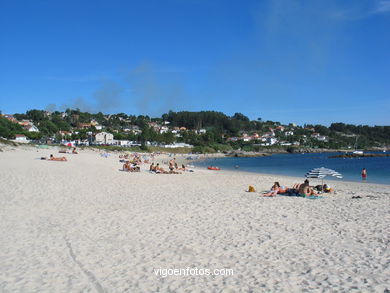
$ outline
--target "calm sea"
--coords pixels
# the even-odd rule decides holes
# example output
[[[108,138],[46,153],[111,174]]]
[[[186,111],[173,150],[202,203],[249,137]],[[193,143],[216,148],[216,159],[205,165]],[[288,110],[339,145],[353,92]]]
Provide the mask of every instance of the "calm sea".
[[[195,163],[200,167],[206,167],[211,165],[220,167],[221,169],[242,171],[271,174],[275,174],[302,177],[309,171],[314,168],[321,167],[331,168],[342,174],[344,181],[361,181],[361,169],[366,168],[368,173],[367,182],[386,184],[390,184],[390,157],[352,158],[334,158],[332,159],[328,156],[340,154],[341,153],[309,153],[305,154],[279,154],[265,157],[247,158],[229,158],[209,159]],[[326,180],[339,180],[341,179],[333,178],[328,176]],[[239,166],[238,170],[235,166]]]

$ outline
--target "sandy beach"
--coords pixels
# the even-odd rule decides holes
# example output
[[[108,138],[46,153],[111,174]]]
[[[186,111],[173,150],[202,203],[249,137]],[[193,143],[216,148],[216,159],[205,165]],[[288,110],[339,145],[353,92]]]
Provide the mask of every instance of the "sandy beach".
[[[38,149],[31,147],[5,147],[0,154],[0,263],[0,292],[384,292],[390,289],[390,186],[365,183],[331,182],[337,193],[313,200],[295,197],[264,198],[259,195],[261,191],[268,190],[275,180],[288,187],[304,179],[299,178],[198,169],[180,174],[150,174],[144,164],[140,173],[119,172],[122,166],[116,153],[103,158],[98,151],[84,150],[77,155],[67,154],[68,162],[52,162],[39,159],[52,154],[60,156],[57,149]],[[174,269],[194,273],[190,275],[162,275],[157,272],[172,273]],[[245,192],[250,184],[256,188],[256,193]],[[201,269],[210,271],[215,275],[199,275]],[[155,160],[168,161],[167,156],[160,156]]]

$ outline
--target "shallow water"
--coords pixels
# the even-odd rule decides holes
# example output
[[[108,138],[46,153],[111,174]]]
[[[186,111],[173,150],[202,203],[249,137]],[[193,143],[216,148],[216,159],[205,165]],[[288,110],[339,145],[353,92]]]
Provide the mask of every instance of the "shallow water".
[[[366,181],[372,183],[390,184],[390,157],[345,158],[329,158],[329,156],[340,154],[341,153],[309,153],[307,154],[278,154],[266,157],[244,158],[227,158],[209,159],[195,163],[200,167],[206,167],[211,165],[220,167],[222,169],[243,171],[259,173],[274,174],[302,177],[313,168],[322,167],[330,168],[342,174],[344,181],[353,181],[358,182],[362,181],[361,176],[361,170],[366,167],[368,176]],[[339,180],[341,179],[333,178],[327,175],[326,180]]]

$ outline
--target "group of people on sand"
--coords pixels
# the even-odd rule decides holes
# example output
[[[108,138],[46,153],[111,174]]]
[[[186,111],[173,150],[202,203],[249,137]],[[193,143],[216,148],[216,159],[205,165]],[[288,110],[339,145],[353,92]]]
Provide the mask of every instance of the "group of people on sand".
[[[156,166],[153,162],[150,166],[149,171],[155,173],[160,174],[180,174],[182,173],[178,171],[186,171],[186,167],[183,164],[181,168],[179,168],[175,158],[173,158],[173,159],[169,161],[169,171],[165,170],[164,168],[160,167],[159,163],[156,164]]]
[[[140,166],[136,163],[134,161],[130,162],[131,161],[125,161],[125,163],[123,165],[123,171],[132,172],[140,172]]]
[[[122,159],[120,162],[124,162],[122,169],[123,171],[130,172],[140,172],[140,165],[142,164],[142,160],[140,156],[136,153],[135,154],[129,155],[130,154],[120,155],[119,158]]]
[[[65,156],[61,157],[54,157],[52,153],[49,158],[43,157],[41,157],[41,160],[56,161],[67,161],[67,158]]]
[[[283,186],[280,185],[279,182],[275,182],[270,191],[262,195],[265,197],[273,197],[277,195],[278,194],[283,194],[291,196],[302,196],[300,197],[317,196],[319,192],[323,192],[328,193],[333,192],[333,189],[328,186],[327,184],[321,185],[315,186],[317,187],[310,186],[309,181],[307,178],[303,183],[300,183],[294,184],[292,188],[287,188]]]
[[[59,157],[54,157],[53,153],[52,155],[51,153],[49,158],[45,157],[41,157],[41,160],[56,161],[67,161],[67,158],[65,156]],[[74,154],[78,154],[76,146],[75,148],[74,146],[71,153]],[[67,153],[69,152],[63,151],[59,151],[59,153]]]

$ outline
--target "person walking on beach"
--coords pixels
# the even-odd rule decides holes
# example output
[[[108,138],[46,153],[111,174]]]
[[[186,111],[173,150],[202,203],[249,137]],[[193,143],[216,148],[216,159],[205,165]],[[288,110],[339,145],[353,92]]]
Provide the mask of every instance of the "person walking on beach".
[[[366,168],[363,168],[362,170],[361,177],[362,175],[362,179],[364,182],[367,178],[367,172]]]

